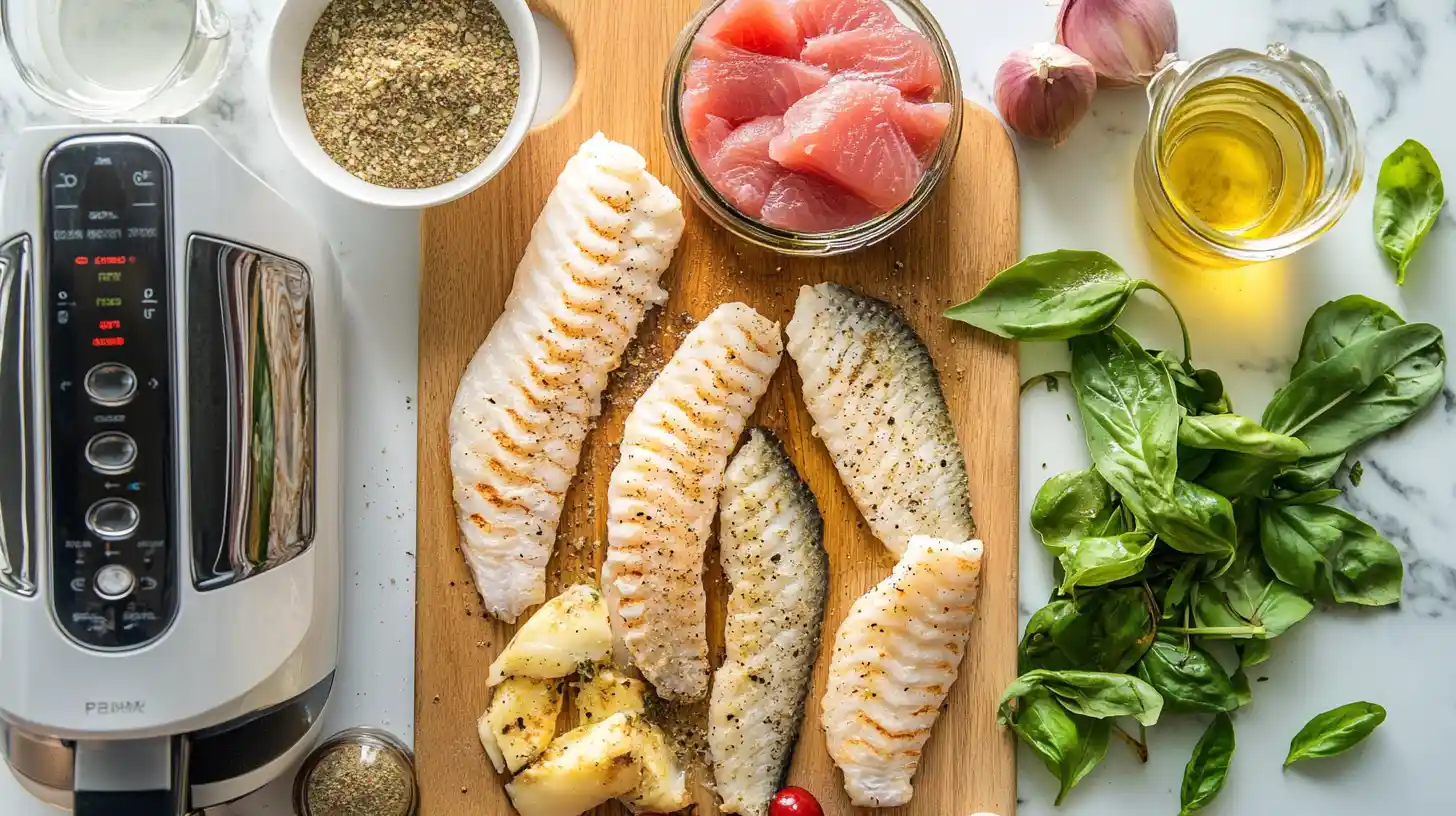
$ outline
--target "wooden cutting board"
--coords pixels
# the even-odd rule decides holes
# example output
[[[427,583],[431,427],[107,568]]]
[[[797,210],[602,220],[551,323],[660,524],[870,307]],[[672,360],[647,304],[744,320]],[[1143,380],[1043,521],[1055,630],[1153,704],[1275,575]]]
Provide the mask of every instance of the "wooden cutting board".
[[[537,0],[533,5],[563,26],[575,50],[578,81],[561,115],[531,133],[515,160],[489,185],[462,201],[424,213],[420,321],[418,549],[415,742],[424,816],[498,816],[510,813],[509,802],[477,739],[475,721],[489,703],[485,669],[515,629],[486,618],[459,550],[448,460],[447,418],[463,368],[502,309],[533,224],[567,159],[597,130],[640,150],[656,176],[675,188],[686,202],[687,229],[664,283],[672,297],[650,315],[607,395],[604,414],[588,441],[561,523],[547,596],[577,581],[594,581],[605,550],[607,488],[625,415],[691,324],[725,301],[740,300],[787,324],[800,284],[831,280],[899,304],[931,349],[967,456],[974,512],[986,550],[981,607],[966,660],[922,761],[911,805],[886,813],[961,816],[980,810],[1011,816],[1015,806],[1014,743],[994,722],[998,694],[1015,675],[1018,508],[1018,363],[1012,346],[941,318],[943,309],[974,294],[994,273],[1018,260],[1018,170],[1010,142],[994,115],[969,103],[956,168],[925,213],[890,241],[854,254],[826,260],[791,259],[751,247],[723,233],[689,201],[667,158],[660,123],[662,74],[673,44],[699,0]],[[803,406],[798,375],[788,354],[754,420],[777,431],[821,504],[832,573],[824,637],[789,782],[815,792],[830,816],[853,813],[825,746],[819,711],[834,633],[853,601],[890,573],[894,561],[864,526]],[[716,660],[720,660],[725,589],[715,545],[708,555],[709,625]],[[699,816],[718,813],[708,789],[694,785]],[[562,728],[576,725],[569,700]],[[626,813],[614,803],[600,813]]]

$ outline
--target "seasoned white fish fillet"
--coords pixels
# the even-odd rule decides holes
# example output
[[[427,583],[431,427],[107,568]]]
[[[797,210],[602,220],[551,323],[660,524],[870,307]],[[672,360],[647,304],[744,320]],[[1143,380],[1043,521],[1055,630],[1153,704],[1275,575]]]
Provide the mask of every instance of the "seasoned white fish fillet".
[[[828,558],[823,546],[823,523],[813,494],[802,481],[779,441],[769,430],[753,429],[748,440],[728,465],[721,499],[719,537],[722,564],[731,587],[725,628],[726,660],[715,674],[710,701],[708,739],[722,812],[766,816],[774,793],[783,785],[801,723],[812,671],[818,652],[828,584]]]
[[[843,773],[846,792],[855,806],[890,807],[908,803],[913,796],[912,781],[924,746],[960,669],[979,590],[982,546],[978,540],[959,543],[915,535],[891,576],[856,601],[838,630],[823,703],[823,718],[830,755]]]
[[[815,423],[814,432],[826,445],[847,488],[875,536],[898,556],[903,553],[912,535],[927,535],[960,542],[975,535],[964,459],[929,351],[901,313],[888,304],[833,283],[802,287],[788,328],[788,349],[800,372],[806,406]]]
[[[451,464],[464,553],[488,612],[508,622],[545,597],[545,575],[566,493],[577,467],[584,438],[600,411],[601,395],[648,309],[667,297],[658,283],[681,237],[685,222],[678,197],[645,170],[645,160],[633,149],[596,134],[568,162],[533,229],[505,308],[462,376],[450,420]]]
[[[660,696],[696,700],[707,692],[708,668],[705,596],[702,578],[705,551],[728,457],[779,363],[783,351],[779,325],[740,303],[723,304],[693,329],[635,406],[626,421],[619,459],[609,482],[608,546],[601,582],[611,613],[614,635]]]

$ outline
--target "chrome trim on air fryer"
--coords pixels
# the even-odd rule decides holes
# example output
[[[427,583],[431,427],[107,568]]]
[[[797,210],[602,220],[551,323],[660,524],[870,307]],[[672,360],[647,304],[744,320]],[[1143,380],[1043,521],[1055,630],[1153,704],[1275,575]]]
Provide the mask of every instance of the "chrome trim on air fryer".
[[[31,456],[27,446],[30,415],[27,348],[29,323],[28,297],[31,286],[31,251],[29,235],[20,235],[0,247],[0,460],[7,464],[0,471],[0,588],[28,596],[36,593],[35,557],[34,544],[29,535],[31,512]]]
[[[305,552],[313,542],[315,527],[315,444],[316,432],[312,285],[309,271],[298,262],[220,239],[194,235],[188,240],[189,278],[203,287],[216,280],[226,387],[226,484],[223,537],[207,561],[196,557],[205,550],[194,549],[194,574],[204,590],[231,584],[290,561]],[[193,416],[192,422],[206,422],[207,417]]]

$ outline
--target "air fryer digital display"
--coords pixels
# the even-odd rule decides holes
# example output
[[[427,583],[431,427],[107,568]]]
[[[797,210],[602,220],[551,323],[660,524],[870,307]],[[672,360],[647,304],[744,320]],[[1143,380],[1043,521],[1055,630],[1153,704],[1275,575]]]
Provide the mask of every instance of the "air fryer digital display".
[[[43,168],[46,222],[44,303],[47,325],[52,599],[58,624],[80,644],[97,649],[132,649],[153,640],[167,628],[176,610],[173,535],[172,361],[169,208],[169,173],[166,158],[155,144],[130,135],[70,139],[54,148]]]

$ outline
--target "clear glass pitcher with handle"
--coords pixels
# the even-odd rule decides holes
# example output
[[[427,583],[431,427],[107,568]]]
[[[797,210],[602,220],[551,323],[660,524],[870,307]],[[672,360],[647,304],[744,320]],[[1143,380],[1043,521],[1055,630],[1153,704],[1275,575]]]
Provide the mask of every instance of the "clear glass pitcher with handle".
[[[229,23],[217,0],[0,0],[0,19],[7,47],[23,80],[32,90],[52,103],[82,117],[101,121],[144,120],[182,116],[206,100],[222,77],[228,63]]]

